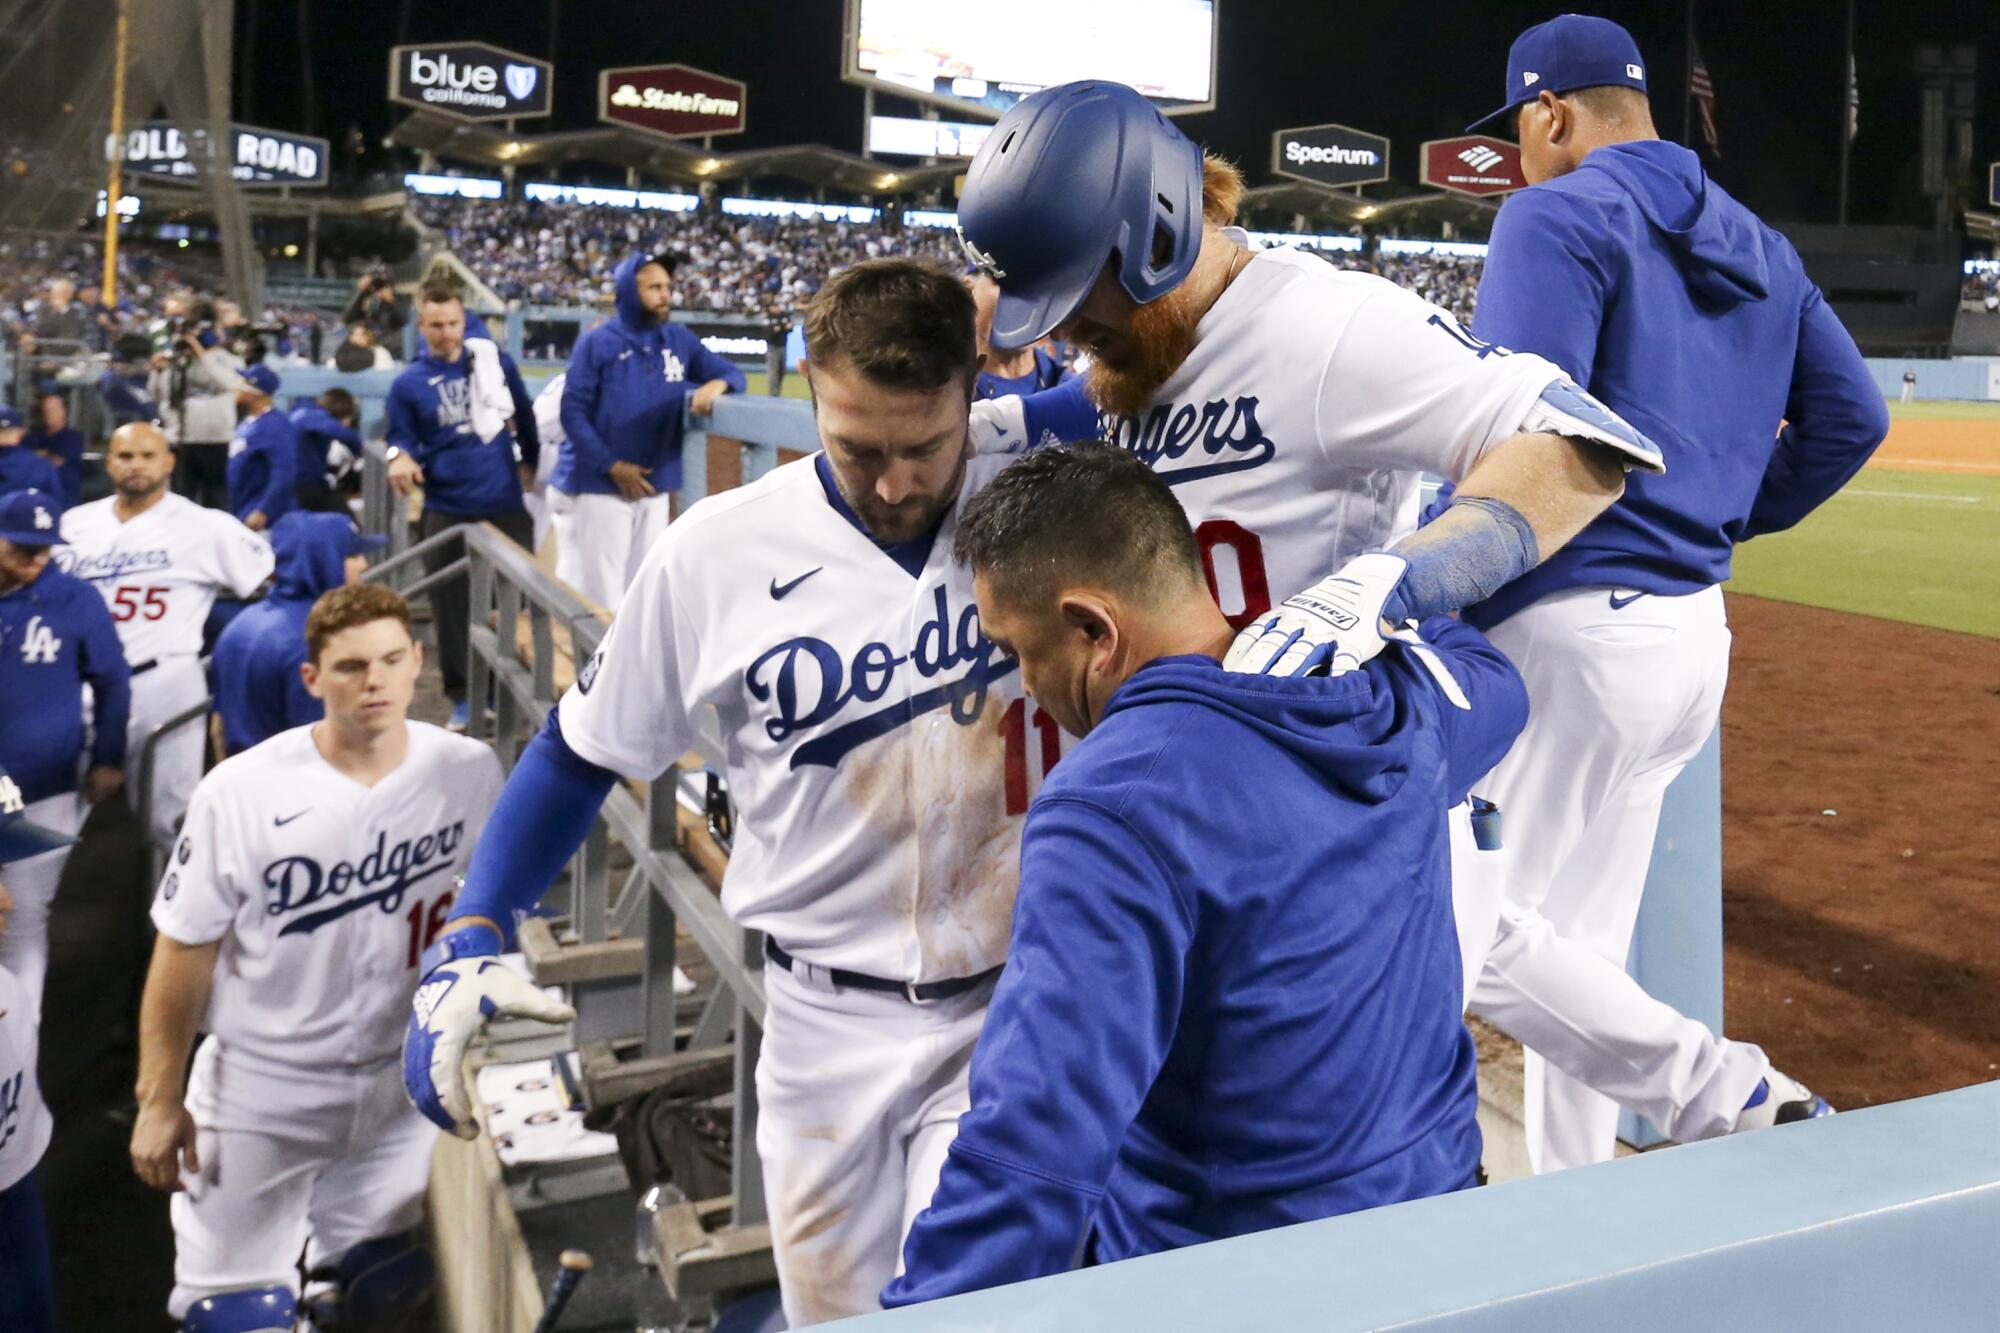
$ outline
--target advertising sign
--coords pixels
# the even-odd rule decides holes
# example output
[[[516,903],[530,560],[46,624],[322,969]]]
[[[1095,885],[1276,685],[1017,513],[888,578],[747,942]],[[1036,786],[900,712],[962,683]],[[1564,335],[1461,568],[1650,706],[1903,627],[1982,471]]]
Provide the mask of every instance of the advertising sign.
[[[1527,183],[1522,172],[1519,145],[1489,136],[1469,135],[1425,142],[1420,151],[1422,183],[1433,187],[1476,196],[1497,195],[1524,188]]]
[[[325,139],[248,125],[232,124],[227,166],[236,180],[244,186],[325,186],[328,181],[329,143]],[[123,158],[125,170],[147,175],[193,179],[198,175],[201,162],[209,157],[206,133],[197,129],[191,139],[170,121],[146,121],[128,130],[124,135]],[[107,136],[107,159],[114,146]]]
[[[681,64],[605,69],[599,76],[599,119],[672,139],[684,139],[742,132],[745,127],[746,87],[742,82]]]
[[[463,42],[398,46],[390,52],[389,100],[474,121],[548,115],[551,103],[552,66],[547,62],[483,43]]]
[[[1384,181],[1389,178],[1389,139],[1338,124],[1329,124],[1276,131],[1273,137],[1272,171],[1280,175],[1331,187],[1344,187]]]

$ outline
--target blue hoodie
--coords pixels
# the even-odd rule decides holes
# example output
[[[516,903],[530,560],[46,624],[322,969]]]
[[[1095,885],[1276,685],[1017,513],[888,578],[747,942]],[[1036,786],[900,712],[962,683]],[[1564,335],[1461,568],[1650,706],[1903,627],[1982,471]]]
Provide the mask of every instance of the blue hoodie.
[[[266,597],[242,610],[217,637],[213,652],[217,712],[221,715],[227,750],[238,753],[283,730],[317,721],[323,716],[323,705],[305,690],[298,668],[306,661],[305,624],[312,605],[321,594],[344,583],[346,555],[353,526],[345,515],[299,511],[287,515],[270,532],[276,561],[274,582]]]
[[[297,431],[288,417],[274,406],[255,418],[238,422],[227,465],[230,510],[239,521],[246,521],[252,513],[263,512],[267,529],[295,507],[294,480],[297,474],[299,446]]]
[[[1793,246],[1706,177],[1694,153],[1671,143],[1647,140],[1598,148],[1576,170],[1513,195],[1498,216],[1479,292],[1474,330],[1483,341],[1543,355],[1662,447],[1665,474],[1628,473],[1624,497],[1552,558],[1465,614],[1472,623],[1488,628],[1549,593],[1583,585],[1679,595],[1727,580],[1734,543],[1791,526],[1842,487],[1888,432],[1885,401],[1851,338],[1805,273]]]
[[[982,400],[1005,396],[1025,396],[1052,388],[1070,378],[1073,373],[1044,348],[1037,346],[1033,352],[1033,363],[1029,371],[1020,376],[1004,377],[988,371],[981,371],[975,380],[974,400]]]
[[[392,383],[386,402],[386,440],[412,455],[424,472],[425,509],[453,515],[476,516],[523,509],[521,483],[516,468],[517,460],[532,469],[540,451],[532,401],[513,359],[503,351],[499,359],[514,409],[512,433],[504,427],[489,441],[482,441],[471,424],[470,360],[462,348],[456,360],[443,361],[427,353],[410,364]],[[471,330],[469,312],[467,337],[479,336]]]
[[[59,476],[64,507],[69,509],[77,504],[80,496],[84,443],[82,433],[72,426],[53,433],[31,432],[22,441],[23,446],[47,455],[51,453],[63,461],[55,465]]]
[[[747,382],[741,369],[707,349],[686,325],[650,322],[638,296],[637,273],[653,256],[630,255],[615,268],[616,316],[580,336],[569,360],[560,416],[566,435],[548,484],[567,495],[619,493],[608,472],[614,461],[636,462],[648,468],[650,482],[661,494],[680,488],[682,477],[681,453],[685,402],[692,389],[714,378],[726,381],[732,392],[743,393]]]
[[[1473,1047],[1461,1019],[1462,977],[1451,895],[1448,811],[1508,748],[1526,720],[1526,692],[1513,666],[1476,631],[1441,617],[1423,626],[1430,648],[1393,646],[1362,670],[1335,679],[1238,676],[1207,657],[1167,657],[1144,666],[1111,696],[1099,725],[1056,766],[1027,815],[1010,951],[971,1064],[970,1099],[931,1203],[908,1234],[905,1273],[884,1292],[884,1305],[901,1305],[1063,1271],[1083,1252],[1110,1261],[1463,1188],[1473,1183],[1479,1158]]]
[[[50,563],[34,582],[0,595],[0,700],[4,700],[5,722],[0,727],[0,767],[20,786],[23,800],[33,802],[77,789],[80,758],[87,752],[81,686],[91,685],[94,711],[93,739],[88,752],[90,764],[117,768],[125,763],[130,698],[128,665],[107,604],[94,587]]]
[[[297,479],[298,484],[324,484],[327,472],[327,460],[330,444],[335,441],[344,442],[358,457],[363,446],[358,431],[342,422],[317,401],[310,401],[292,409],[289,417],[299,436]]]
[[[24,442],[0,447],[0,495],[23,490],[39,490],[52,497],[62,496],[64,489],[59,469]]]

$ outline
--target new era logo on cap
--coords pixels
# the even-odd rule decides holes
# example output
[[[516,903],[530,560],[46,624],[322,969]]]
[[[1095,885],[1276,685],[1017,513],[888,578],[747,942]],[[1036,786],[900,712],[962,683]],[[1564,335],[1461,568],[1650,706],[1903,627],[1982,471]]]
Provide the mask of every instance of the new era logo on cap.
[[[1539,81],[1540,77],[1539,73],[1532,71],[1523,71],[1522,75],[1524,86],[1531,86]]]
[[[1644,80],[1644,73],[1642,67],[1636,64],[1627,63],[1626,68],[1626,72],[1629,77],[1636,80]]]

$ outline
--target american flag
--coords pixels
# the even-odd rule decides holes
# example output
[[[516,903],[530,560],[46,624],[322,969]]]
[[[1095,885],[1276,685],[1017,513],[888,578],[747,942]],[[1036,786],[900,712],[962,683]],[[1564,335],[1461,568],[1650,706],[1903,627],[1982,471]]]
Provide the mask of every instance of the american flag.
[[[1690,92],[1699,110],[1703,137],[1712,156],[1720,158],[1717,132],[1714,117],[1715,93],[1707,68],[1697,46],[1692,49],[1690,80]]]

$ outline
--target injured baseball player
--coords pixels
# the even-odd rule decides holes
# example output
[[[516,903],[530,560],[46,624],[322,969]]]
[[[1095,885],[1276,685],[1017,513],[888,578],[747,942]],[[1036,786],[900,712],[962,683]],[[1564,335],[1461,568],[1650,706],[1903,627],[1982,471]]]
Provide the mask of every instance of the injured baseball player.
[[[1471,1186],[1479,1168],[1474,1049],[1460,1018],[1460,959],[1453,917],[1447,812],[1513,740],[1526,720],[1526,694],[1515,669],[1474,630],[1437,616],[1361,668],[1339,676],[1253,677],[1222,669],[1234,633],[1208,589],[1193,531],[1168,485],[1129,453],[1106,445],[1045,448],[1006,469],[965,507],[953,549],[972,574],[984,632],[1021,665],[1023,688],[1079,742],[1050,776],[1027,814],[1009,956],[971,1062],[971,1099],[928,1209],[914,1223],[885,1305],[901,1305]]]

